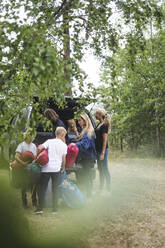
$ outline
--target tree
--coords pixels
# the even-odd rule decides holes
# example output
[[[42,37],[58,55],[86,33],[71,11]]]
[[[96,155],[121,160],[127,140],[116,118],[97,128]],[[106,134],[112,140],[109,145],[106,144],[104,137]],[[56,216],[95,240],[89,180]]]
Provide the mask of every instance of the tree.
[[[164,47],[165,45],[165,33],[162,28],[164,25],[164,18],[163,16],[162,24],[158,26],[155,22],[155,31],[150,38],[147,34],[147,38],[143,39],[143,46],[139,43],[137,41],[135,34],[131,33],[127,36],[130,41],[124,49],[118,49],[111,63],[107,64],[107,68],[104,70],[102,78],[107,87],[101,90],[106,105],[112,113],[112,122],[115,130],[114,131],[117,136],[119,141],[124,139],[125,143],[132,149],[137,149],[139,146],[152,143],[153,149],[158,156],[165,154],[164,135],[165,137],[164,118],[165,113],[164,108],[165,87],[164,80],[164,72],[165,68],[162,62],[165,57]]]
[[[131,25],[136,37],[137,44],[141,44],[144,35],[141,30],[147,26],[148,22],[148,17],[154,17],[159,24],[161,17],[161,10],[156,1],[131,0],[127,2],[123,0],[114,1],[104,0],[58,0],[60,1],[46,0],[42,1],[30,0],[15,1],[13,0],[3,0],[0,7],[1,33],[0,47],[1,67],[1,71],[0,86],[1,94],[5,99],[5,113],[2,118],[6,128],[10,126],[11,117],[25,107],[29,105],[35,95],[42,99],[51,97],[55,97],[59,104],[64,101],[64,95],[72,89],[72,82],[75,78],[79,84],[80,91],[84,91],[83,84],[85,76],[77,64],[82,60],[84,52],[88,48],[92,48],[94,54],[105,59],[110,59],[112,54],[115,53],[124,35],[121,31],[124,25]],[[115,27],[114,18],[114,12],[118,12],[122,21]],[[21,11],[25,14],[20,18]],[[5,131],[1,129],[1,134]],[[90,83],[88,89],[92,86]]]

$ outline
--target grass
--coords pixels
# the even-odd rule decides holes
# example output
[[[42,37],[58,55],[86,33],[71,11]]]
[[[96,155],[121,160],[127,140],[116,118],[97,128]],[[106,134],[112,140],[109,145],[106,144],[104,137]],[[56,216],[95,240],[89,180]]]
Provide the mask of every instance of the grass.
[[[165,182],[164,178],[165,172],[165,161],[156,159],[148,159],[133,158],[129,159],[123,156],[116,156],[111,159],[110,164],[112,192],[110,196],[101,196],[98,187],[98,174],[94,186],[95,194],[92,201],[84,208],[80,210],[60,209],[58,215],[53,216],[50,209],[45,209],[43,216],[36,216],[31,209],[24,212],[29,224],[32,235],[32,239],[31,243],[36,247],[88,247],[95,248],[100,247],[107,248],[111,247],[118,248],[131,248],[135,247],[140,248],[163,248],[165,243],[165,235],[164,231],[165,223],[165,208],[164,204],[165,194]],[[18,201],[20,202],[20,198],[18,192],[16,191]]]

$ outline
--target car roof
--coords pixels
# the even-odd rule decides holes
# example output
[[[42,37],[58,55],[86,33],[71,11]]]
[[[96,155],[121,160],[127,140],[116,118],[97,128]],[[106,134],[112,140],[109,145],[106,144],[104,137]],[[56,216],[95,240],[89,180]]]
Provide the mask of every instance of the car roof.
[[[41,103],[39,106],[40,112],[44,112],[46,108],[51,108],[56,111],[56,112],[63,121],[64,121],[75,118],[74,117],[76,112],[85,111],[85,107],[93,100],[89,99],[88,99],[65,97],[65,103],[63,107],[59,107],[57,103],[54,98],[50,98],[42,100],[38,100],[40,99],[38,97],[34,97],[34,99],[33,103]],[[86,111],[87,113],[87,110]]]

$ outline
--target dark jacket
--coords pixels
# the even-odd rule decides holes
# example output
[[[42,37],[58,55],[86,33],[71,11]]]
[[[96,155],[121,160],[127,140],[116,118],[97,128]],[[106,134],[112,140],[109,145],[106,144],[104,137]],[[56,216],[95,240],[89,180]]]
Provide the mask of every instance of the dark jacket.
[[[94,160],[96,157],[95,140],[95,135],[91,138],[88,137],[87,132],[86,132],[80,141],[76,142],[76,146],[80,149],[79,150],[78,158],[82,160]]]
[[[66,130],[66,128],[62,120],[58,119],[53,123],[53,131],[54,135],[57,128],[58,127],[64,127]]]

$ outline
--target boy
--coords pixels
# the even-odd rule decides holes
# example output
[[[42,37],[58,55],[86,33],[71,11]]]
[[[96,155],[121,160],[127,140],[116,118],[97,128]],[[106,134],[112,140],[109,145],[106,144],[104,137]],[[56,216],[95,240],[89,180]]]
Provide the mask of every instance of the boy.
[[[27,202],[27,198],[26,194],[28,183],[28,173],[26,169],[25,169],[29,162],[31,161],[28,161],[26,162],[21,159],[21,156],[24,152],[29,151],[34,155],[34,158],[36,158],[37,150],[36,145],[33,143],[32,143],[34,139],[34,131],[31,129],[33,128],[28,128],[24,135],[24,141],[17,146],[15,154],[15,159],[20,165],[19,171],[20,173],[20,179],[19,177],[20,182],[22,199],[22,203],[24,208],[26,208],[28,207]]]
[[[57,127],[55,134],[56,138],[47,140],[46,142],[41,145],[38,151],[39,154],[43,149],[48,149],[49,162],[41,169],[41,174],[39,186],[38,191],[39,201],[39,205],[35,212],[37,213],[35,214],[42,214],[43,212],[43,208],[44,202],[45,192],[47,188],[50,177],[52,181],[53,205],[53,213],[56,213],[58,209],[57,204],[58,198],[57,194],[58,186],[61,182],[61,173],[65,172],[65,167],[67,150],[67,146],[65,142],[66,131],[64,127]]]

